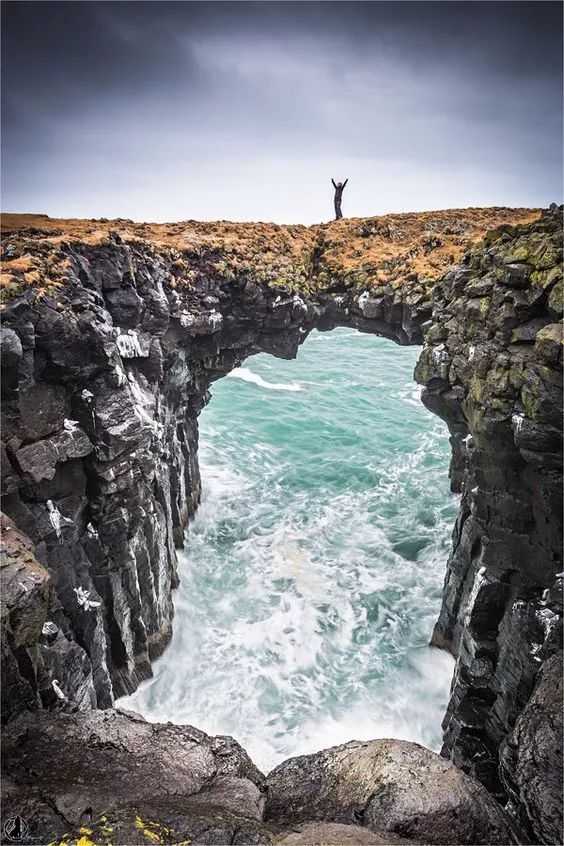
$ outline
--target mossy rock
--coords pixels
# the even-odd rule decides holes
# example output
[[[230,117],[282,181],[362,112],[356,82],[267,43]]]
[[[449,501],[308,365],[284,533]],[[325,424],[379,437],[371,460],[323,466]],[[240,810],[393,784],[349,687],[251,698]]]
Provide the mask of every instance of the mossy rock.
[[[536,286],[548,290],[558,283],[562,281],[564,276],[562,266],[557,266],[547,270],[537,270],[533,271],[530,277],[531,282]]]
[[[469,388],[469,395],[475,402],[483,404],[486,392],[486,383],[476,374],[471,377]]]
[[[535,421],[544,422],[559,426],[561,422],[562,392],[560,371],[554,368],[536,363],[528,367],[524,374],[524,382],[521,392],[521,399],[526,416]]]
[[[535,349],[542,360],[554,363],[558,362],[564,341],[563,334],[563,324],[561,322],[547,325],[537,333],[535,341]]]
[[[512,394],[510,383],[509,374],[508,370],[495,368],[489,371],[486,381],[487,389],[493,395],[498,396],[506,396]]]
[[[524,381],[524,375],[522,366],[518,367],[514,366],[509,369],[509,381],[511,385],[516,391],[520,391],[523,385]]]
[[[549,296],[548,303],[549,309],[554,313],[558,315],[562,315],[564,311],[564,285],[562,281],[559,281],[553,288]]]
[[[489,313],[491,305],[491,297],[480,297],[480,303],[479,308],[481,316],[485,319]]]
[[[530,246],[526,243],[518,243],[504,258],[504,263],[508,264],[521,262],[525,262],[529,259],[530,253]]]
[[[561,251],[551,240],[547,240],[537,247],[530,257],[529,261],[536,269],[541,270],[554,268],[561,261]]]

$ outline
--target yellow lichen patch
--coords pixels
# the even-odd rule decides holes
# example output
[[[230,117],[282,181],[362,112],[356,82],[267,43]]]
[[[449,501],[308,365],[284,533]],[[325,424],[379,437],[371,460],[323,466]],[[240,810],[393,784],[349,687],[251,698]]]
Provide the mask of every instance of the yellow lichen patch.
[[[85,835],[82,835],[76,842],[76,846],[96,846],[96,845],[93,840],[91,840],[89,836]]]
[[[150,827],[159,829],[163,828],[157,822],[144,822],[139,815],[136,815],[135,822],[135,827],[142,832],[143,836],[152,843],[162,844],[164,842],[161,835],[156,831],[152,831]]]

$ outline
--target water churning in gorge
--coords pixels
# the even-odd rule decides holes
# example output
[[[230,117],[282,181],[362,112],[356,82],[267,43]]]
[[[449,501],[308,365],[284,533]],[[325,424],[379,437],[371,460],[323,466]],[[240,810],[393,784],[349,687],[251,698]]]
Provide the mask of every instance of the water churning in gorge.
[[[212,734],[232,734],[265,772],[285,758],[354,739],[393,737],[415,740],[438,750],[453,664],[451,657],[427,646],[438,609],[457,501],[450,493],[447,474],[450,455],[447,428],[422,406],[412,374],[419,350],[345,328],[326,333],[313,332],[300,350],[296,361],[288,362],[263,354],[248,359],[243,366],[212,386],[213,399],[200,418],[200,461],[203,485],[203,502],[189,529],[186,550],[180,554],[181,583],[175,597],[174,635],[170,646],[154,666],[155,676],[117,704],[140,712],[150,720],[192,724]]]

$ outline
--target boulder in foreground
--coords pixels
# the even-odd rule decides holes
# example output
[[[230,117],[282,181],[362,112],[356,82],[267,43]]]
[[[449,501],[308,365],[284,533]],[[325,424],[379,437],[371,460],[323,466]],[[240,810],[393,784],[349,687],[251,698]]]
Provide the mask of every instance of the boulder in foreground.
[[[510,818],[482,786],[443,758],[418,744],[396,740],[376,740],[365,742],[354,741],[310,755],[293,758],[276,767],[267,777],[268,795],[266,810],[266,822],[286,827],[312,820],[320,820],[361,826],[376,832],[388,832],[405,838],[431,844],[510,844],[518,842],[518,834]]]
[[[211,737],[188,725],[152,724],[135,714],[109,710],[74,714],[39,712],[24,714],[6,725],[3,743],[3,764],[7,776],[3,781],[3,810],[5,819],[19,815],[31,826],[27,843],[44,844],[71,832],[89,829],[96,843],[133,843],[132,836],[136,831],[142,842],[179,842],[187,838],[204,843],[268,843],[271,835],[260,825],[264,807],[264,778],[241,747],[230,737]],[[243,839],[235,839],[238,831]]]

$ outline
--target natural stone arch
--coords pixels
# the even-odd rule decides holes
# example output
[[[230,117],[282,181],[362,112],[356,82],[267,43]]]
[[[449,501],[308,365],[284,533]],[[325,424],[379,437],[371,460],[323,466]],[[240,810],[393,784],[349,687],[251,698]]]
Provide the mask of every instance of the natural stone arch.
[[[169,285],[165,259],[151,249],[135,250],[118,242],[99,248],[78,247],[72,254],[79,280],[70,290],[67,313],[47,308],[43,302],[23,303],[4,319],[4,344],[14,346],[7,401],[14,409],[14,419],[22,419],[26,443],[10,445],[4,510],[31,537],[47,567],[64,611],[59,616],[91,659],[93,676],[67,682],[90,692],[84,698],[106,708],[111,702],[111,689],[116,696],[131,692],[150,672],[150,664],[170,639],[173,610],[172,591],[177,583],[175,546],[184,544],[184,530],[200,499],[200,482],[197,458],[197,416],[209,397],[209,385],[258,351],[292,359],[311,330],[350,326],[404,343],[421,343],[421,323],[429,317],[429,302],[410,304],[393,295],[352,294],[344,287],[314,298],[290,293],[281,287],[261,285],[247,279],[206,281],[180,293]],[[104,624],[77,608],[74,589],[78,583],[103,602]],[[61,544],[45,514],[46,499],[56,500],[64,517]],[[21,406],[31,395],[40,412],[42,431],[32,431]],[[76,421],[74,433],[65,432],[64,420]]]
[[[446,723],[446,752],[497,790],[497,749],[529,696],[540,662],[559,646],[561,634],[558,582],[560,443],[555,433],[561,389],[557,368],[560,352],[557,318],[561,311],[559,219],[552,213],[531,224],[495,232],[454,270],[430,286],[371,286],[368,281],[328,275],[319,286],[297,293],[280,284],[210,270],[206,256],[193,259],[197,272],[187,285],[180,284],[174,250],[111,235],[102,246],[75,241],[64,249],[71,271],[63,289],[41,299],[31,291],[15,300],[5,313],[3,335],[7,419],[3,506],[8,514],[33,540],[39,560],[46,565],[56,593],[40,601],[65,637],[49,641],[10,641],[7,658],[23,700],[49,705],[50,691],[43,686],[53,665],[71,668],[63,683],[75,692],[82,707],[108,707],[113,693],[129,692],[150,673],[150,661],[167,645],[172,617],[172,590],[177,581],[174,545],[182,542],[185,526],[199,499],[196,420],[211,383],[258,350],[290,358],[311,329],[345,325],[393,338],[399,343],[426,343],[417,370],[425,404],[449,423],[453,445],[452,484],[463,493],[435,642],[452,650],[458,661]],[[73,590],[79,584],[103,600],[104,617],[84,614]],[[46,499],[54,499],[69,522],[61,527],[65,543],[60,544],[45,508]],[[41,416],[40,430],[27,412],[26,400],[36,390]],[[527,535],[519,530],[525,514],[531,525]],[[81,662],[67,660],[70,650],[82,654]],[[64,420],[78,422],[70,433]]]

